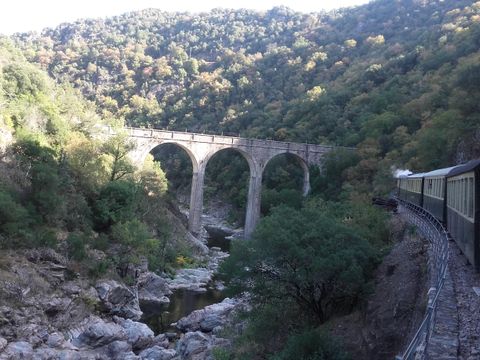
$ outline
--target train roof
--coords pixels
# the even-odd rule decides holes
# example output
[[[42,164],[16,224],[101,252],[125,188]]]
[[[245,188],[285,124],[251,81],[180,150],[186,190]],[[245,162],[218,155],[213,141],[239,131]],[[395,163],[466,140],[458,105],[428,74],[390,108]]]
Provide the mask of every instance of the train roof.
[[[430,177],[447,176],[450,172],[451,170],[455,168],[456,167],[447,167],[449,168],[444,168],[435,170],[425,173],[424,172],[424,177]]]
[[[448,173],[447,177],[451,177],[457,175],[472,171],[479,167],[480,167],[480,159],[475,159],[463,164],[453,167],[453,169]]]
[[[412,174],[408,175],[409,180],[411,178],[422,178],[424,177],[426,173],[414,173],[416,174]]]

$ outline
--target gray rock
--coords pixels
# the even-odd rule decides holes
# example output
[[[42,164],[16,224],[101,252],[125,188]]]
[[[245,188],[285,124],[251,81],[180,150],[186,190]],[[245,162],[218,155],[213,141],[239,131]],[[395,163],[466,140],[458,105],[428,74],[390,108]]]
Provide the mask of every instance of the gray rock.
[[[0,359],[31,359],[33,356],[33,349],[32,345],[27,342],[23,341],[17,342],[12,342],[8,344],[4,352],[0,357]]]
[[[57,359],[82,360],[86,358],[81,356],[83,354],[76,351],[68,350],[62,350],[54,349],[46,347],[40,347],[35,349],[33,356],[33,360],[48,360]]]
[[[221,326],[225,323],[225,319],[220,316],[221,315],[215,314],[207,314],[204,319],[200,322],[200,329],[205,332],[209,332],[213,330],[215,328]]]
[[[0,337],[0,352],[6,347],[8,343],[7,340],[2,337]]]
[[[209,283],[213,275],[213,271],[209,269],[205,268],[196,268],[194,269],[182,269],[178,270],[176,274],[174,279],[169,281],[169,288],[173,291],[179,289],[185,289],[193,291],[201,292],[205,292],[207,284]]]
[[[139,350],[143,349],[152,344],[154,337],[154,333],[145,323],[135,322],[129,319],[116,318],[115,320],[125,331],[127,335],[127,340],[132,346],[134,350]]]
[[[167,336],[164,334],[159,334],[154,338],[152,342],[152,346],[156,346],[155,345],[165,348],[168,348],[169,344],[169,340]]]
[[[107,350],[108,358],[111,359],[116,359],[120,360],[129,359],[138,359],[138,357],[132,352],[132,348],[131,344],[125,341],[121,341],[117,340],[118,341],[114,341],[108,345]]]
[[[189,332],[201,330],[205,332],[210,332],[215,328],[221,327],[227,323],[229,315],[235,307],[239,304],[238,300],[226,298],[222,302],[208,306],[203,309],[194,311],[187,316],[177,321],[176,327],[182,331]]]
[[[73,295],[77,295],[81,293],[82,289],[78,283],[71,281],[69,281],[62,285],[62,289],[66,294],[67,295],[71,296]]]
[[[26,255],[29,261],[36,263],[42,261],[60,265],[65,266],[69,262],[66,258],[53,250],[54,249],[48,248],[38,248],[27,251]]]
[[[72,300],[65,298],[53,297],[55,298],[45,299],[46,301],[44,305],[45,313],[49,316],[54,316],[65,311],[70,304]]]
[[[72,342],[75,346],[82,347],[88,346],[94,348],[100,347],[111,343],[118,340],[127,340],[127,335],[124,329],[120,325],[113,323],[107,323],[100,319],[98,320],[92,323],[76,338]]]
[[[177,354],[175,350],[171,349],[165,349],[158,346],[154,346],[154,347],[146,349],[139,354],[140,358],[143,360],[169,360],[176,356]]]
[[[199,331],[194,332],[189,332],[184,335],[177,343],[177,351],[181,358],[185,360],[203,360],[208,357],[208,353],[211,347],[211,337]]]
[[[165,279],[151,272],[143,273],[138,280],[138,296],[140,304],[143,308],[157,308],[170,302],[168,296],[172,294]]]
[[[126,286],[113,280],[110,280],[97,283],[96,288],[99,297],[103,304],[112,314],[135,320],[139,320],[143,314],[140,309],[137,294]]]
[[[51,348],[57,348],[61,346],[65,340],[63,336],[55,332],[51,334],[50,334],[47,339],[47,345]]]

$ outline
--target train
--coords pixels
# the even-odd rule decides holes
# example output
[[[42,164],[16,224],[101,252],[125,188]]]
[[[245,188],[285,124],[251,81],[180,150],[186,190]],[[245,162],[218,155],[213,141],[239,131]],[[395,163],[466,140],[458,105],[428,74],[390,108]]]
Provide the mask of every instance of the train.
[[[396,177],[397,185],[396,196],[400,199],[423,208],[444,224],[453,239],[471,264],[480,272],[480,158],[460,165],[434,170],[429,172],[406,175]]]

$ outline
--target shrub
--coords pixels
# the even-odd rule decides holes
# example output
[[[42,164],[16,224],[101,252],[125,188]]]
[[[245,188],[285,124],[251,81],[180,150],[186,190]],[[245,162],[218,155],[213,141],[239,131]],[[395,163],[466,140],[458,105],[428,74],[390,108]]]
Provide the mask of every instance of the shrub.
[[[318,329],[314,329],[312,330],[307,330],[301,333],[292,336],[288,339],[287,343],[282,351],[271,358],[271,360],[289,360],[293,359],[302,360],[346,360],[350,359],[349,355],[344,351],[339,343],[322,331]]]
[[[94,218],[97,229],[101,230],[105,230],[115,223],[129,220],[134,217],[134,211],[136,188],[135,184],[133,182],[120,180],[107,183],[101,190],[98,198],[94,205]]]
[[[67,239],[67,245],[68,253],[69,257],[75,260],[80,261],[86,258],[86,253],[85,246],[87,242],[87,239],[85,235],[80,233],[71,233]]]

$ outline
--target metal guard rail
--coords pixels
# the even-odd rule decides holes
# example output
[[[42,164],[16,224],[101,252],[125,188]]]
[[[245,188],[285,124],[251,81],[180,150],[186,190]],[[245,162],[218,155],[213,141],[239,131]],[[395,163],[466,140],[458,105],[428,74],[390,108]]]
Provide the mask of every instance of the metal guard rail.
[[[395,199],[407,209],[406,215],[409,221],[414,224],[423,236],[430,242],[432,255],[430,261],[434,261],[431,265],[431,287],[428,293],[429,299],[427,309],[421,324],[403,354],[396,357],[396,360],[409,360],[418,359],[417,354],[421,358],[425,358],[425,352],[427,348],[434,322],[438,297],[443,287],[448,269],[449,249],[449,235],[443,224],[434,217],[431,213],[416,205],[398,198]]]

